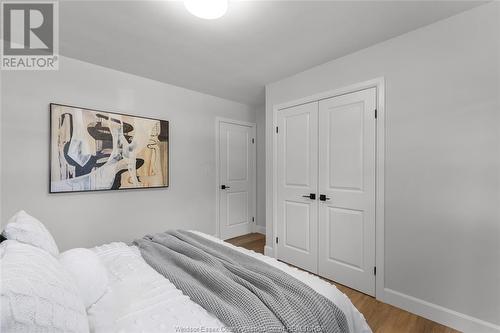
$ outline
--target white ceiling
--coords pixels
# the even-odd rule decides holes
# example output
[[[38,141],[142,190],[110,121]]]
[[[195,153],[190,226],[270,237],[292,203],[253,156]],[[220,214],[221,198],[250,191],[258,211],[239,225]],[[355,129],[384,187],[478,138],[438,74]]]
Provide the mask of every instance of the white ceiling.
[[[60,53],[67,56],[149,78],[251,105],[258,105],[264,103],[264,88],[266,84],[434,22],[481,4],[476,1],[231,1],[227,15],[217,20],[203,20],[190,15],[184,8],[182,1],[68,1],[60,2]]]

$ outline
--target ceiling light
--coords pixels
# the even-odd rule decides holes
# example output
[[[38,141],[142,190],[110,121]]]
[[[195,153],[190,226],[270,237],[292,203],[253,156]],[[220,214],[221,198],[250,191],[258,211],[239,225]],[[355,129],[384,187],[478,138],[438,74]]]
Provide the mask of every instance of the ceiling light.
[[[192,14],[198,17],[205,19],[216,19],[221,17],[227,12],[228,6],[228,0],[185,0],[184,4],[187,10]]]

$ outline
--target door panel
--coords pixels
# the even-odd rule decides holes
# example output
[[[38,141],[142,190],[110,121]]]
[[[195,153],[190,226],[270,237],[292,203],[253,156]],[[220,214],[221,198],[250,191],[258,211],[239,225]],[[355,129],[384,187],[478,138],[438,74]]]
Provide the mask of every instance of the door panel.
[[[229,130],[226,132],[227,136],[227,161],[226,159],[228,173],[227,173],[228,181],[247,181],[249,176],[248,169],[248,159],[249,155],[248,148],[250,138],[248,132],[243,127],[243,130]]]
[[[231,192],[227,193],[227,197],[228,205],[227,203],[228,211],[228,222],[227,224],[231,226],[248,222],[248,192],[244,191],[240,192]]]
[[[309,187],[311,182],[310,180],[311,174],[310,169],[310,158],[311,152],[310,141],[310,137],[312,134],[312,130],[310,122],[311,115],[308,113],[299,113],[287,117],[283,128],[286,134],[290,134],[285,136],[285,149],[284,156],[285,160],[284,169],[286,177],[285,182],[288,185],[305,187]]]
[[[252,232],[252,219],[255,208],[255,149],[254,145],[255,131],[253,127],[226,122],[219,122],[219,177],[220,181],[219,188],[219,205],[220,237],[223,239],[228,239]],[[227,187],[222,190],[221,185]]]
[[[284,204],[284,227],[285,231],[284,236],[284,246],[308,253],[310,250],[309,234],[310,226],[310,218],[311,214],[310,209],[310,204],[299,202],[286,201]]]
[[[363,175],[363,142],[364,104],[360,102],[336,108],[329,113],[329,154],[330,188],[362,190]]]
[[[329,241],[328,261],[343,263],[348,266],[360,269],[363,267],[363,212],[361,211],[328,207],[328,219],[327,224]]]
[[[374,115],[376,104],[376,89],[374,88],[319,101],[319,104],[319,193],[325,195],[328,199],[319,203],[319,274],[325,277],[371,295],[375,294],[375,278],[373,272],[375,261],[375,155],[376,121]]]
[[[318,205],[317,200],[303,197],[311,193],[316,194],[317,188],[317,145],[318,141],[317,130],[318,103],[314,102],[278,111],[278,124],[279,128],[278,143],[278,206],[277,210],[278,218],[278,259],[315,273],[317,272],[317,213]]]

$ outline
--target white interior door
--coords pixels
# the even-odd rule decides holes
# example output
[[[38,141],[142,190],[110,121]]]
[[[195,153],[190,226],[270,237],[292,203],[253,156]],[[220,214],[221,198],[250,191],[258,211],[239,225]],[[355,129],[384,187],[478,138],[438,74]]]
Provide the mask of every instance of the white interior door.
[[[289,263],[314,273],[317,273],[317,248],[318,202],[314,197],[317,192],[318,162],[318,153],[317,149],[318,139],[317,131],[318,121],[318,102],[311,103],[285,109],[278,112],[278,197],[277,204],[278,232],[278,259]],[[313,197],[308,197],[312,193]]]
[[[320,275],[371,295],[375,295],[375,278],[374,274],[375,258],[375,193],[376,125],[375,113],[376,105],[376,89],[374,88],[319,101],[319,194],[326,196],[319,199],[319,265],[318,270]]]
[[[252,224],[255,214],[255,174],[256,170],[255,157],[255,127],[220,121],[219,124],[219,193],[219,230],[221,239],[228,239],[252,232]]]

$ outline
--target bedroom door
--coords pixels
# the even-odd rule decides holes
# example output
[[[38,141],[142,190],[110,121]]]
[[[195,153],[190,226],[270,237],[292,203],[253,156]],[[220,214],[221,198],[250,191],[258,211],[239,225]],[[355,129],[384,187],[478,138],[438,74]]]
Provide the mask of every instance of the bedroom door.
[[[278,259],[290,263],[313,273],[317,273],[317,249],[318,202],[317,197],[318,137],[317,133],[318,119],[318,101],[281,110],[278,114],[278,190],[277,205],[278,231],[277,235]]]
[[[374,296],[375,292],[375,186],[376,172],[375,168],[376,156],[376,89],[373,88],[319,101],[319,239],[318,274],[327,278]]]
[[[255,125],[229,121],[219,121],[218,126],[219,140],[218,144],[219,160],[218,167],[219,171],[218,198],[219,233],[221,239],[227,239],[251,233],[253,229],[253,224],[255,217],[256,164],[255,151]]]

